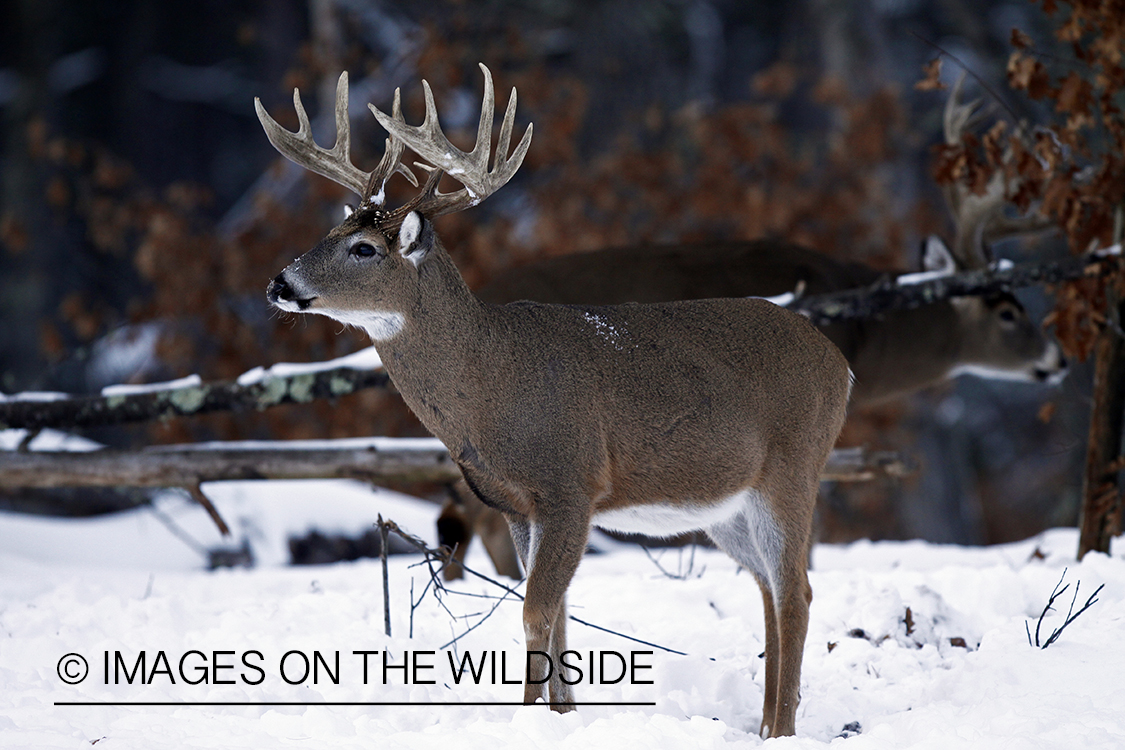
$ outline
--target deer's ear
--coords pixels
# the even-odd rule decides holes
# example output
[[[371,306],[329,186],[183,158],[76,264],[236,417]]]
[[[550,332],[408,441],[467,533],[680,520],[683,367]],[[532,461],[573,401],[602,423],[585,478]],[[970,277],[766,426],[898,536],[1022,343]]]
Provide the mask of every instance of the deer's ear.
[[[924,242],[922,256],[923,271],[932,272],[939,272],[943,274],[950,275],[957,271],[957,264],[951,253],[943,241],[934,235],[929,235]]]
[[[398,247],[399,253],[417,267],[423,262],[432,248],[433,240],[433,231],[430,222],[417,211],[412,211],[404,219],[400,228],[398,240]]]

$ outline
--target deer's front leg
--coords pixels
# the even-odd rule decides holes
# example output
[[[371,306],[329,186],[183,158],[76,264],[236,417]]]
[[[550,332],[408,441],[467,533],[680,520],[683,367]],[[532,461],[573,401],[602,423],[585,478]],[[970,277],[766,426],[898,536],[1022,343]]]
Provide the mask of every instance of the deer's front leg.
[[[527,592],[523,612],[528,663],[523,701],[529,705],[543,696],[544,684],[549,684],[552,709],[561,713],[573,710],[573,697],[569,686],[562,682],[559,673],[561,652],[566,649],[566,590],[585,552],[589,523],[585,516],[565,512],[566,505],[559,502],[529,521]]]

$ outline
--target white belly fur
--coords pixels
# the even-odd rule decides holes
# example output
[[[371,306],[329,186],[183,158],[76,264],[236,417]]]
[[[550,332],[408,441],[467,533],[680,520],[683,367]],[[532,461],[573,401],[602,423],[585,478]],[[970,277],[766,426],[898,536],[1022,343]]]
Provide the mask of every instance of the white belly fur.
[[[661,538],[670,537],[689,532],[708,528],[732,518],[745,508],[751,493],[743,492],[731,496],[716,504],[704,505],[687,502],[678,504],[660,503],[612,509],[594,514],[592,524],[601,528],[624,533],[632,533]]]

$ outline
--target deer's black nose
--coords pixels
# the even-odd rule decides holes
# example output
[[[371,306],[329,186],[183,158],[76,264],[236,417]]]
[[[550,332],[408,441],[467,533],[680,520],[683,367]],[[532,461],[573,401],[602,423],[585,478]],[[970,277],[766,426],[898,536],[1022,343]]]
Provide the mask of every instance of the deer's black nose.
[[[285,272],[283,272],[272,280],[267,289],[267,298],[272,304],[286,310],[297,311],[306,311],[315,299],[316,295],[302,296],[299,282],[296,289],[285,279]]]
[[[285,301],[292,301],[295,296],[294,290],[290,286],[284,278],[284,272],[272,280],[267,289],[267,298],[271,303],[275,303],[280,300]]]

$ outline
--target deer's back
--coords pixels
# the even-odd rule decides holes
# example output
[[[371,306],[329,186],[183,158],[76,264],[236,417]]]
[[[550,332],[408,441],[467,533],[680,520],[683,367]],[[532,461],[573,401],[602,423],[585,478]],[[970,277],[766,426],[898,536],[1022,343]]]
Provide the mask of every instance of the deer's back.
[[[847,364],[834,345],[802,316],[761,299],[707,299],[652,304],[632,303],[605,306],[563,305],[517,302],[498,308],[508,320],[515,341],[528,361],[572,369],[576,377],[599,381],[599,389],[610,393],[635,391],[631,383],[662,380],[737,392],[756,387],[768,387],[773,392],[807,393],[823,387],[815,381],[846,372]],[[810,377],[792,376],[807,372]]]
[[[561,306],[521,302],[494,308],[497,328],[504,329],[495,370],[483,376],[498,394],[481,413],[482,444],[499,440],[515,450],[516,461],[534,467],[528,475],[554,474],[554,467],[607,465],[606,487],[628,485],[640,495],[714,484],[716,469],[728,479],[718,492],[735,491],[749,481],[773,445],[807,450],[796,444],[812,439],[808,453],[827,452],[837,433],[808,436],[818,424],[842,425],[850,381],[847,363],[836,347],[802,317],[763,300],[718,299],[654,304],[630,304],[603,307]]]

